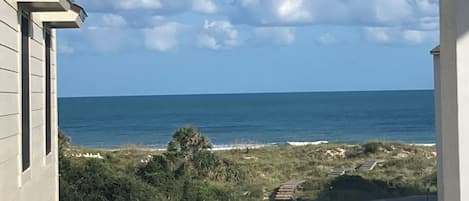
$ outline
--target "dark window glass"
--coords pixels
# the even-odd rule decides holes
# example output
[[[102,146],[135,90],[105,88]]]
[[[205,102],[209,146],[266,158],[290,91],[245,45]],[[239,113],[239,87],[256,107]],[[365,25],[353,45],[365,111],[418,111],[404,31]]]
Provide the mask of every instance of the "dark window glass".
[[[30,167],[30,92],[29,57],[29,18],[26,16],[21,16],[21,31],[22,35],[21,40],[21,54],[22,76],[22,166],[23,172]]]
[[[51,37],[49,32],[47,32],[45,36],[45,62],[46,66],[45,83],[45,116],[46,114],[45,121],[45,126],[46,130],[45,134],[46,134],[45,138],[46,142],[46,154],[52,153],[51,152],[51,139],[52,135],[51,130]]]

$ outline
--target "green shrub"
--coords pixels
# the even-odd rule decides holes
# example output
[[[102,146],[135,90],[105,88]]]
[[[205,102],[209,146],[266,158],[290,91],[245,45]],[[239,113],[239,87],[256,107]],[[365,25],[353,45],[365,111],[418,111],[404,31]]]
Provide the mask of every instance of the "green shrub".
[[[112,151],[92,150],[84,148],[68,147],[69,138],[62,135],[63,145],[59,152],[60,201],[183,201],[258,201],[270,195],[283,183],[292,179],[302,179],[306,180],[297,196],[301,201],[337,201],[372,200],[391,197],[421,194],[436,192],[436,164],[432,148],[376,142],[372,142],[359,146],[346,146],[334,144],[298,147],[271,147],[259,149],[212,152],[207,149],[211,142],[194,128],[178,129],[179,134],[169,143],[166,152],[141,150],[137,149]],[[363,172],[359,171],[347,173],[354,176],[346,176],[334,178],[326,176],[333,168],[354,168],[368,158],[384,158],[386,162],[372,171]],[[104,159],[91,159],[71,157],[71,153],[102,152]],[[346,157],[322,160],[329,150],[335,151],[339,148],[346,150]],[[149,154],[154,155],[152,159],[146,163],[141,163],[142,158],[146,160]],[[398,153],[405,153],[407,156],[398,157]],[[391,153],[380,152],[386,150]]]
[[[423,192],[413,184],[392,184],[392,183],[380,180],[366,179],[360,176],[342,176],[335,179],[330,183],[326,185],[320,195],[320,200],[348,201],[355,200],[373,200],[377,199],[388,198],[411,195],[417,195]]]
[[[99,159],[84,159],[70,160],[65,157],[61,158],[60,181],[60,200],[63,201],[91,200],[95,201],[151,201],[157,199],[162,199],[161,195],[149,186],[137,178],[131,175],[124,174],[118,169],[111,164]]]
[[[383,143],[381,142],[369,142],[363,145],[365,155],[366,154],[373,154],[377,153],[382,149],[383,145]]]
[[[70,143],[71,139],[65,132],[60,129],[59,128],[58,135],[58,146],[59,150],[65,150],[63,149],[68,148],[70,147]]]
[[[227,200],[225,201],[234,200],[241,200],[236,194],[234,189],[219,184],[206,182],[207,181],[195,181],[191,182],[187,181],[184,186],[183,195],[181,201],[216,201]]]

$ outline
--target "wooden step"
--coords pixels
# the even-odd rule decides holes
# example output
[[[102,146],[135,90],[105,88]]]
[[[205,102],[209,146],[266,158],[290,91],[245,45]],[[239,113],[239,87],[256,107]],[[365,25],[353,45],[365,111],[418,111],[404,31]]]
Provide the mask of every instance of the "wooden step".
[[[296,190],[294,189],[289,189],[291,188],[286,189],[284,188],[280,188],[282,189],[278,189],[277,191],[281,191],[286,192],[290,191],[294,192]]]
[[[305,182],[304,180],[290,180],[282,185],[278,188],[274,198],[274,200],[279,200],[277,201],[286,200],[293,200],[294,198],[294,194],[299,185]]]
[[[295,196],[289,195],[278,195],[280,196],[275,196],[275,199],[282,198],[292,198]]]
[[[281,193],[277,193],[276,196],[282,195],[286,195],[293,196],[294,193],[288,192],[289,193],[283,192],[285,193],[279,192]]]

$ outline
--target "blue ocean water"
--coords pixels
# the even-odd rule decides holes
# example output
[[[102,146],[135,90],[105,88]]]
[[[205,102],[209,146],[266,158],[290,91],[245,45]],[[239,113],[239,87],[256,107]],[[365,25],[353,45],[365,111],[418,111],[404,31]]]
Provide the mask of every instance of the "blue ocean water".
[[[121,97],[59,98],[59,127],[72,136],[72,144],[96,147],[115,147],[127,144],[136,144],[152,147],[161,147],[169,141],[176,128],[186,125],[196,126],[205,134],[209,136],[213,143],[219,145],[249,143],[283,143],[289,141],[315,141],[324,140],[338,142],[362,142],[370,140],[381,140],[402,141],[414,143],[434,143],[434,110],[433,91],[422,91],[341,92],[289,93],[255,94],[207,95],[147,96]]]

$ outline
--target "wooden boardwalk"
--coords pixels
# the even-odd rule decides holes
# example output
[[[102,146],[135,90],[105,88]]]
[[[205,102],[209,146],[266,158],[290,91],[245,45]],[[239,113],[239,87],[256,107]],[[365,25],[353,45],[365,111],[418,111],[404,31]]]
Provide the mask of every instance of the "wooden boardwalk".
[[[377,164],[385,162],[384,160],[376,159],[371,159],[373,160],[369,160],[360,165],[360,168],[359,166],[358,170],[363,171],[369,171],[373,170],[376,166]]]
[[[347,171],[343,168],[337,168],[339,169],[335,169],[330,172],[328,176],[331,177],[336,177],[344,175],[346,172]]]
[[[294,200],[294,195],[299,185],[300,185],[306,181],[303,180],[291,180],[281,185],[278,189],[275,195],[274,200],[277,201]]]
[[[337,177],[354,172],[357,170],[360,171],[370,171],[374,169],[378,164],[386,162],[384,161],[386,160],[378,159],[370,159],[372,160],[368,160],[363,163],[359,165],[355,168],[351,168],[345,169],[344,167],[340,168],[336,168],[331,171],[328,175],[330,177]]]

